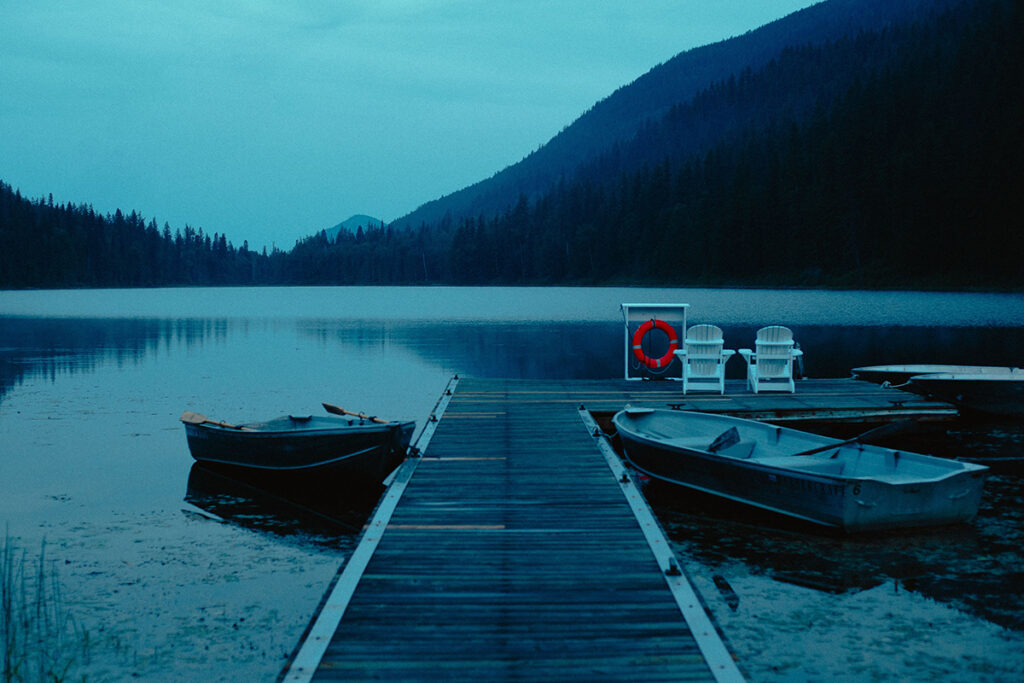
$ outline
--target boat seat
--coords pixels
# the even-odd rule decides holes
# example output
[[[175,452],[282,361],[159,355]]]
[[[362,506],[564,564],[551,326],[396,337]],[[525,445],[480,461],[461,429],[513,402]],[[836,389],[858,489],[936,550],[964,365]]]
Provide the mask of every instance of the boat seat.
[[[709,452],[713,452],[717,455],[723,455],[735,458],[746,459],[750,458],[757,442],[751,441],[739,441],[727,447],[714,451],[710,451],[710,447],[708,442],[707,437],[680,437],[665,440],[666,444],[671,446]]]
[[[677,447],[701,450],[706,450],[708,446],[708,441],[706,437],[678,437],[664,440],[666,444]]]
[[[715,452],[717,454],[739,459],[751,459],[756,443],[755,441],[743,440]]]

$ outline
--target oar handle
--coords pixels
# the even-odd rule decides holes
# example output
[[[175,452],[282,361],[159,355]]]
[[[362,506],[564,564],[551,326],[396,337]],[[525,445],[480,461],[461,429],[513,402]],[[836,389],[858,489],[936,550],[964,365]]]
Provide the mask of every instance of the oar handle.
[[[799,456],[810,455],[848,445],[858,442],[860,438],[851,439],[834,443],[793,454],[795,456]]]
[[[369,420],[376,423],[386,424],[390,422],[384,419],[357,412],[353,412],[332,404],[326,403],[322,403],[325,410],[330,413],[339,415],[357,417],[364,420]]]
[[[797,456],[809,455],[863,441],[869,438],[877,438],[899,432],[914,424],[913,420],[903,420],[871,429],[853,438],[793,454]]]

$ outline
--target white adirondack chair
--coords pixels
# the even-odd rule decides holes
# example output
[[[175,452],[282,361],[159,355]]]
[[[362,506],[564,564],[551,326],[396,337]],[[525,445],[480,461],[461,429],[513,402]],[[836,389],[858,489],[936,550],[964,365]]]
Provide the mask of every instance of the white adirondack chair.
[[[683,394],[689,391],[717,391],[724,395],[725,381],[725,367],[728,360],[734,355],[736,351],[723,348],[724,342],[722,329],[714,325],[704,324],[690,327],[686,333],[682,349],[676,350],[675,354],[681,362],[682,370]]]
[[[782,326],[769,326],[760,329],[757,333],[754,352],[749,349],[740,349],[739,353],[747,363],[747,373],[748,385],[756,394],[760,391],[782,391],[795,392],[795,383],[793,377],[793,359],[802,355],[802,351],[795,347],[792,330]]]

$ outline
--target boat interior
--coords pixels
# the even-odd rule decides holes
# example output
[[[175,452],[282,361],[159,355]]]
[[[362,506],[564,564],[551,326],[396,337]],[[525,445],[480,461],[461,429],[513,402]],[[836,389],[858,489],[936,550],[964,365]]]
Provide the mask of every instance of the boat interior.
[[[964,470],[964,464],[957,461],[925,458],[916,454],[858,443],[837,443],[835,448],[812,454],[802,455],[774,444],[768,445],[752,440],[729,436],[727,430],[709,445],[707,437],[684,437],[665,440],[668,445],[711,453],[716,455],[745,460],[761,465],[824,475],[840,476],[846,478],[868,478],[885,482],[918,481],[943,478],[954,472]],[[714,449],[715,443],[723,444]]]

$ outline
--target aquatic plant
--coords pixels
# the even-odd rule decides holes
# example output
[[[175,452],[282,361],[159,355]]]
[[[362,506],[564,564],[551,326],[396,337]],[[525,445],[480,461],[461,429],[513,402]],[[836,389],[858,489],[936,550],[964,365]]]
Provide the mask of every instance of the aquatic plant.
[[[26,551],[17,547],[8,534],[0,546],[0,641],[2,649],[2,681],[6,683],[14,681],[61,681],[67,677],[79,653],[83,653],[87,640],[79,631],[73,618],[64,606],[58,574],[54,563],[46,560],[46,545],[43,541],[37,558],[30,557]]]

